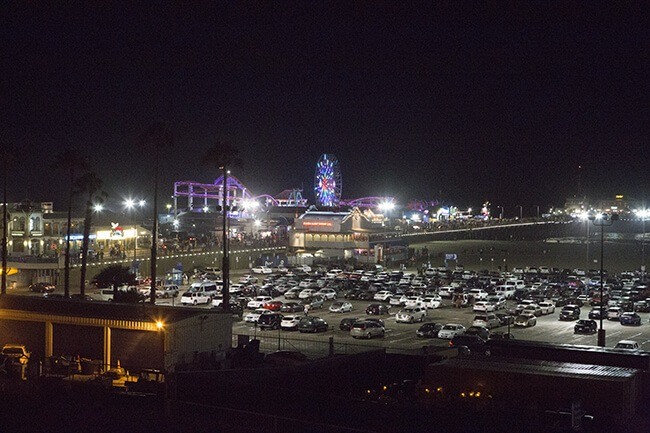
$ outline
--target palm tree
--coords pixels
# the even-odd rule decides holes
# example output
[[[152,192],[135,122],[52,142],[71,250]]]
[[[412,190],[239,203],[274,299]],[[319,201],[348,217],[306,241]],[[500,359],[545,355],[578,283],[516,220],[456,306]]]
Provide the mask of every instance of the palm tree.
[[[0,294],[6,294],[7,282],[6,276],[7,272],[7,240],[8,236],[7,195],[7,188],[9,164],[14,158],[14,150],[7,142],[0,142],[0,158],[2,158],[3,164],[3,210],[2,215],[3,221],[2,228],[3,232],[2,237],[2,269]]]
[[[157,256],[158,236],[158,215],[157,211],[158,199],[158,184],[159,162],[160,151],[165,148],[173,146],[174,141],[173,134],[164,122],[155,122],[149,126],[139,138],[139,145],[152,152],[154,167],[154,191],[152,241],[151,252],[151,275],[150,302],[155,304],[156,294],[156,277],[157,265],[156,260]]]
[[[70,239],[71,235],[73,188],[75,180],[75,174],[81,172],[85,171],[87,164],[85,158],[81,157],[76,149],[70,148],[58,154],[52,166],[53,168],[63,170],[67,173],[68,179],[68,199],[67,222],[67,229],[64,268],[64,296],[69,298],[70,290],[70,284],[69,280],[70,274]]]
[[[85,294],[85,282],[87,266],[87,257],[88,253],[90,232],[92,221],[92,214],[94,209],[94,205],[103,203],[105,198],[107,197],[107,193],[102,190],[103,181],[92,172],[88,172],[75,180],[75,194],[86,194],[84,227],[83,236],[81,263],[80,292],[83,298]]]
[[[229,168],[234,167],[239,167],[243,164],[239,155],[239,151],[228,143],[218,142],[207,150],[202,159],[203,163],[211,165],[222,171],[223,178],[222,201],[222,235],[223,255],[222,268],[223,284],[222,291],[223,299],[222,304],[225,311],[231,311],[229,292],[229,253],[227,231],[227,192]]]

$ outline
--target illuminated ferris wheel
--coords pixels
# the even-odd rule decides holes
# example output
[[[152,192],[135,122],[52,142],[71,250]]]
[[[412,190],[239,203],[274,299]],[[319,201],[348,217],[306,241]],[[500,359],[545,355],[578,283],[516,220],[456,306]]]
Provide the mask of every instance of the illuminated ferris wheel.
[[[317,162],[314,179],[314,191],[316,199],[318,205],[330,207],[334,206],[338,206],[341,197],[342,187],[342,178],[339,163],[335,155],[331,154],[322,154]]]

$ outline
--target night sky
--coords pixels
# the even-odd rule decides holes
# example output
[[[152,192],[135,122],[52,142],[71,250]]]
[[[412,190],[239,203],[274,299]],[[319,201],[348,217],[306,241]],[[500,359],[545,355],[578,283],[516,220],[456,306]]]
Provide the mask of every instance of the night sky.
[[[1,7],[2,94],[0,98],[0,138],[18,147],[20,162],[12,167],[9,200],[55,201],[57,210],[65,207],[64,175],[50,167],[56,153],[67,147],[77,147],[90,158],[113,200],[130,195],[151,197],[153,172],[147,154],[138,147],[135,139],[152,121],[164,120],[174,132],[176,145],[166,153],[162,171],[162,196],[170,196],[174,180],[214,181],[218,173],[200,162],[205,149],[219,139],[239,148],[245,165],[233,173],[256,194],[276,194],[284,189],[302,186],[312,198],[313,171],[320,153],[335,153],[342,165],[344,198],[394,194],[402,204],[413,198],[440,199],[461,206],[479,206],[483,200],[510,207],[560,204],[570,195],[585,193],[595,198],[620,193],[643,199],[648,188],[649,12],[644,2],[384,2],[355,1],[333,2],[203,2],[150,1],[147,8],[123,5],[130,2],[86,2],[64,8],[41,1],[7,1]]]

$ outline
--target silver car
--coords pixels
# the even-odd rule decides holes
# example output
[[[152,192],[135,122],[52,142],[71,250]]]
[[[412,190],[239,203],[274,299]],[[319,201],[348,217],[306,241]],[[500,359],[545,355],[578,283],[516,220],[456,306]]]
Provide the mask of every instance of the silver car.
[[[378,323],[373,321],[358,321],[353,324],[349,334],[354,338],[363,338],[384,337],[385,333],[385,328]]]

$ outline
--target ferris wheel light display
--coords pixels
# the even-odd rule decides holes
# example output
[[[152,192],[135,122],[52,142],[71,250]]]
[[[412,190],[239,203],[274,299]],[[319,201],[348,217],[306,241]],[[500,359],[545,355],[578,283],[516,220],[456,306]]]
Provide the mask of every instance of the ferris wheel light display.
[[[314,180],[314,191],[317,203],[322,206],[326,206],[330,207],[338,205],[341,197],[342,185],[342,178],[339,163],[335,155],[331,154],[322,154],[316,165]]]

